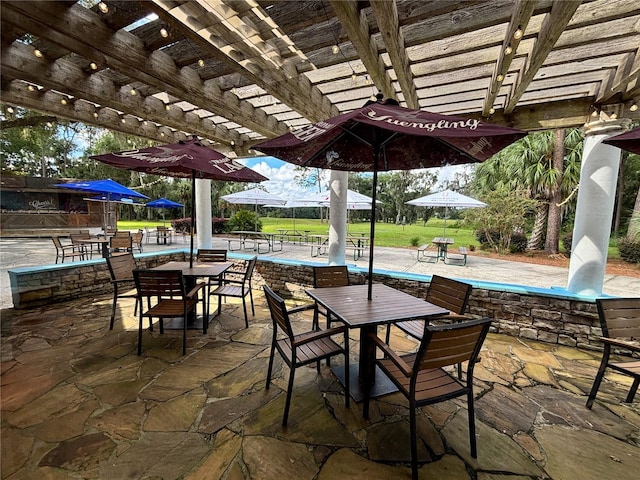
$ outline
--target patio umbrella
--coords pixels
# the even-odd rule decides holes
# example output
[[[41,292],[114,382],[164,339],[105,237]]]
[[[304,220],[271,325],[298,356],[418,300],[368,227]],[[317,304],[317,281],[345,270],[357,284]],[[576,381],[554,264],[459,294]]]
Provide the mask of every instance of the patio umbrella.
[[[503,148],[526,135],[523,131],[490,124],[478,119],[451,116],[400,107],[394,99],[382,102],[380,93],[376,102],[369,102],[359,109],[299,129],[255,145],[255,149],[297,165],[359,172],[372,171],[373,177],[368,282],[368,298],[371,300],[375,227],[375,205],[377,185],[377,175],[380,171],[417,169],[484,161]]]
[[[640,126],[634,129],[619,135],[613,136],[603,141],[603,143],[611,145],[628,151],[640,155]]]
[[[371,209],[372,198],[349,189],[347,191],[347,199],[346,201],[348,210],[362,210]],[[325,191],[303,198],[296,200],[298,201],[326,207],[330,206],[330,191]],[[375,200],[378,204],[383,202]]]
[[[444,207],[445,209],[444,225],[443,230],[443,237],[446,237],[446,224],[448,208],[483,208],[487,206],[485,203],[475,199],[447,189],[443,191],[421,197],[405,202],[407,204],[416,206],[439,207]]]
[[[164,209],[171,208],[179,208],[183,207],[183,204],[169,200],[165,198],[160,198],[147,203],[145,207],[154,208],[160,208]],[[163,226],[165,222],[165,213],[163,209]]]
[[[91,199],[93,201],[101,201],[106,202],[106,212],[109,212],[109,206],[111,201],[124,202],[124,198],[129,200],[125,203],[133,203],[135,199],[145,199],[150,198],[145,195],[131,189],[111,179],[106,179],[102,180],[97,180],[65,183],[61,184],[55,184],[55,186],[72,190],[76,190],[94,194],[98,194],[98,196]],[[103,211],[103,230],[107,228],[107,222]]]
[[[191,238],[190,247],[190,267],[193,263],[193,242],[196,210],[195,205],[195,178],[235,182],[260,182],[268,179],[267,178],[217,151],[202,144],[195,138],[166,145],[100,155],[96,155],[89,157],[116,167],[143,172],[151,174],[191,179],[191,194],[192,210],[190,234]]]
[[[257,231],[257,205],[285,205],[286,201],[278,196],[257,188],[251,189],[221,196],[222,199],[229,203],[236,204],[241,204],[254,205],[256,218],[255,231]]]

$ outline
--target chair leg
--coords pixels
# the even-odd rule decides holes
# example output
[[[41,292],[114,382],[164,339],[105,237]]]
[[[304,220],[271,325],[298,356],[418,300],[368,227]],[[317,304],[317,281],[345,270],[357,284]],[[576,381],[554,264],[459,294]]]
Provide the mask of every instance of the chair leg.
[[[295,374],[295,358],[290,367],[290,374],[287,391],[287,395],[286,399],[282,425],[284,427],[288,426],[287,425],[292,393]]]
[[[411,455],[411,460],[412,480],[418,480],[417,448],[417,441],[416,412],[416,408],[412,401],[410,404],[410,417]]]
[[[265,389],[268,390],[270,386],[270,382],[271,378],[273,364],[274,360],[275,350],[275,337],[272,341],[272,343],[269,361],[267,376]]]
[[[470,447],[470,453],[472,458],[477,458],[477,447],[475,427],[474,397],[473,390],[474,389],[470,388],[467,396],[468,410],[469,433]]]
[[[248,328],[248,319],[246,303],[246,296],[243,296],[242,299],[244,315],[245,323],[246,328]]]
[[[387,324],[386,334],[385,338],[385,342],[388,346],[390,342],[390,336],[391,324]]]
[[[591,409],[597,394],[599,388],[605,373],[606,367],[608,363],[610,354],[610,350],[609,345],[605,345],[602,358],[601,363],[596,376],[590,393],[586,405],[587,408]]]
[[[114,286],[114,295],[113,299],[111,315],[110,320],[110,325],[109,329],[113,331],[115,316],[116,308],[118,296],[117,286]],[[135,316],[135,311],[134,314]]]
[[[633,383],[625,401],[626,403],[630,403],[634,401],[633,400],[640,384],[640,377],[636,377]]]
[[[345,341],[345,349],[344,353],[345,357],[344,363],[345,371],[345,404],[346,408],[350,408],[350,379],[349,356],[349,332],[347,329],[345,336],[344,343]]]
[[[186,307],[184,311],[183,322],[183,329],[182,350],[183,357],[186,353],[187,328],[187,319],[188,313]],[[197,302],[195,306],[194,304],[194,314],[196,314],[196,308]]]
[[[142,339],[143,321],[142,312],[140,312],[139,320],[138,337],[138,349],[137,353],[139,357],[140,356],[142,352]]]
[[[251,303],[252,316],[255,316],[254,300],[253,297],[252,290],[253,289],[249,288],[249,294],[251,302]]]

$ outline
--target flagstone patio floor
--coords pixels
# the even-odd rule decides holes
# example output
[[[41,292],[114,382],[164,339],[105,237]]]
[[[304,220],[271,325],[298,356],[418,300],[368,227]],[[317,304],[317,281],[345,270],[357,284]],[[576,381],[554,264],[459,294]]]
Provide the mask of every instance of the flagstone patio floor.
[[[373,400],[370,420],[363,420],[361,403],[345,409],[342,388],[327,366],[297,370],[288,428],[281,426],[288,370],[276,355],[275,379],[269,390],[264,390],[272,326],[262,293],[256,290],[256,313],[245,330],[241,305],[230,299],[204,336],[201,331],[189,331],[187,356],[180,356],[180,332],[144,332],[143,355],[136,355],[137,324],[132,301],[121,301],[114,330],[108,330],[111,297],[86,298],[33,310],[2,310],[1,432],[2,436],[2,479],[118,479],[340,480],[353,479],[382,480],[410,478],[408,407],[399,393]],[[640,469],[640,403],[623,404],[631,379],[608,374],[592,410],[585,408],[586,396],[600,360],[601,353],[490,334],[484,346],[476,373],[478,459],[469,457],[466,402],[463,398],[422,409],[419,416],[420,479],[512,480],[532,479],[637,480]],[[417,345],[394,330],[391,343],[399,351],[410,351]],[[310,314],[296,320],[296,328],[310,329]],[[357,331],[351,335],[353,361],[357,360]]]

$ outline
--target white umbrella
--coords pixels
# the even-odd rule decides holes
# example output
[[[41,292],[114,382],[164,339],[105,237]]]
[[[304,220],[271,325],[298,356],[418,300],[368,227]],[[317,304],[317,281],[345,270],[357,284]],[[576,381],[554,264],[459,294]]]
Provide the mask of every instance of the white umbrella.
[[[347,190],[347,210],[367,210],[371,208],[372,198],[352,190]],[[330,206],[330,191],[324,191],[304,198],[296,199],[296,201],[312,206],[314,205],[327,207]],[[376,204],[383,203],[379,201],[376,201]]]
[[[257,188],[251,189],[226,195],[221,196],[221,198],[229,203],[236,204],[255,205],[256,223],[255,228],[257,232],[257,205],[282,205],[286,204],[286,200],[268,192]]]
[[[448,208],[482,208],[487,206],[485,203],[475,199],[447,189],[441,192],[428,195],[411,200],[405,203],[411,205],[418,206],[441,207],[445,207],[445,215],[443,233],[443,237],[445,237],[447,212]]]

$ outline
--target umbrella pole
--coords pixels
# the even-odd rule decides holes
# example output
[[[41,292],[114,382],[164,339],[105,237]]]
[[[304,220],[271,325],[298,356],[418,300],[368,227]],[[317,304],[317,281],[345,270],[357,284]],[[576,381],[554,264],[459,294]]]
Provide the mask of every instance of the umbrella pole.
[[[191,269],[193,266],[193,262],[194,240],[195,218],[196,213],[195,210],[195,170],[192,170],[192,175],[191,182],[192,192],[191,205],[192,211],[190,231],[190,250],[189,263]]]
[[[448,213],[448,206],[445,205],[445,214],[443,226],[443,238],[446,238],[446,224]]]
[[[374,145],[374,165],[372,187],[371,217],[370,222],[370,237],[369,256],[368,279],[368,290],[367,299],[372,300],[373,269],[374,249],[375,223],[375,211],[377,191],[378,162],[379,158],[379,145],[376,138]]]

